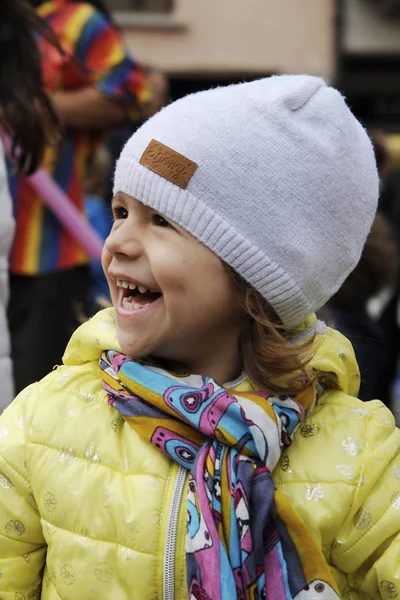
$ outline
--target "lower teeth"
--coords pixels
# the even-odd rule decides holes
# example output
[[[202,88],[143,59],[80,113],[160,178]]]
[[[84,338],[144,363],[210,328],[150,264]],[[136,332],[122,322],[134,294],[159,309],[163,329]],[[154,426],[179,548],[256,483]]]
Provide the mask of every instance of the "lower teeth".
[[[130,300],[126,297],[124,297],[122,303],[123,307],[128,310],[138,310],[142,309],[145,305],[142,305],[137,303],[133,300],[134,299]]]

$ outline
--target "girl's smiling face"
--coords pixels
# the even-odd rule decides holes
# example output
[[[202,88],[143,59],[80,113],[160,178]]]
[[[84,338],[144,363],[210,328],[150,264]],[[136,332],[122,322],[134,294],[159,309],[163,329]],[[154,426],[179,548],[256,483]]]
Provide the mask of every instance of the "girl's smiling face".
[[[153,356],[164,360],[167,367],[211,376],[222,383],[237,376],[240,372],[239,341],[241,334],[248,325],[248,319],[238,304],[233,282],[227,274],[220,259],[188,233],[152,209],[123,193],[118,193],[113,200],[114,225],[103,249],[102,265],[109,283],[112,301],[116,311],[117,331],[121,350],[126,354],[133,357]]]

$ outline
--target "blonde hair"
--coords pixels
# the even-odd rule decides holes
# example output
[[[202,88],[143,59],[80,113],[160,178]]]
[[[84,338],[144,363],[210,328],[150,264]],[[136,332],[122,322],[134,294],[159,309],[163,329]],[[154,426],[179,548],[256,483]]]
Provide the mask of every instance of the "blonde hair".
[[[319,381],[324,381],[324,387],[333,388],[337,387],[335,375],[330,373],[323,373],[307,367],[312,357],[315,336],[295,345],[290,342],[287,331],[276,314],[265,299],[258,292],[230,267],[225,265],[226,271],[233,281],[236,291],[239,304],[250,318],[250,325],[242,336],[240,348],[243,370],[256,389],[284,394],[293,394],[299,392],[299,388],[294,386],[294,381],[301,377],[303,381],[303,390]]]

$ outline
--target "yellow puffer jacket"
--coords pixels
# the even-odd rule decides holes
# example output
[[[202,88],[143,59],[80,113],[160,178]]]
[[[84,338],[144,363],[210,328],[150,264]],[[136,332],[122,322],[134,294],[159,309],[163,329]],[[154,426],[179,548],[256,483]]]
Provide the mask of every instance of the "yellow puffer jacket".
[[[66,351],[65,364],[20,394],[0,419],[0,599],[5,600],[97,600],[101,599],[124,600],[187,600],[185,576],[186,472],[140,438],[108,403],[99,375],[98,358],[103,349],[118,348],[112,309],[100,313],[75,333]],[[296,433],[294,443],[282,458],[274,474],[276,483],[315,536],[332,568],[344,599],[397,598],[400,593],[400,432],[396,429],[391,415],[380,402],[362,403],[343,392],[332,392],[324,396],[319,406]],[[336,332],[325,330],[317,334],[313,366],[336,374],[343,390],[354,394],[358,385],[358,372],[350,344]],[[243,390],[250,385],[245,381],[238,387]]]

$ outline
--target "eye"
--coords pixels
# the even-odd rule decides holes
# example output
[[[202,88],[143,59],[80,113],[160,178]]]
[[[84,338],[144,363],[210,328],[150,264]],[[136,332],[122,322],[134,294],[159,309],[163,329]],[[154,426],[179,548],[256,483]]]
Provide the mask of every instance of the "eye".
[[[128,216],[128,211],[124,207],[116,205],[114,205],[112,209],[114,221],[121,219],[126,219]]]
[[[172,228],[171,224],[161,215],[154,213],[152,216],[152,221],[155,226],[160,227]]]

